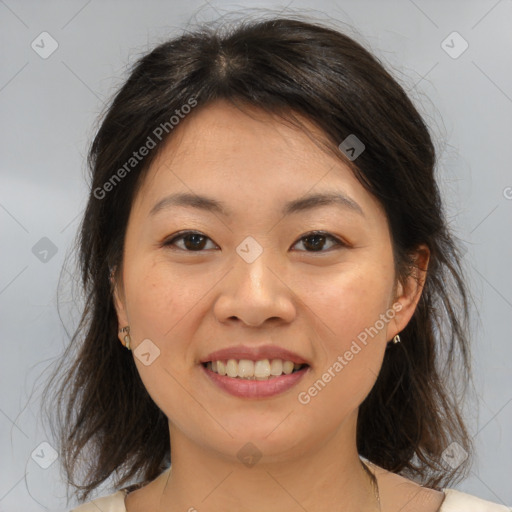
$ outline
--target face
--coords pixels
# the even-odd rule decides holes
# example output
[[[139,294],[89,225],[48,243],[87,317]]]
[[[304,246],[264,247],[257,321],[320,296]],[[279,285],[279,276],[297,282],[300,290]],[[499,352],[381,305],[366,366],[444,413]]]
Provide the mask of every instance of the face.
[[[122,271],[114,296],[120,326],[130,325],[134,362],[150,395],[168,418],[171,430],[179,433],[206,450],[235,458],[239,449],[251,440],[266,458],[284,459],[313,450],[354,414],[373,386],[381,366],[386,343],[408,323],[418,299],[422,284],[396,284],[389,227],[382,206],[363,188],[346,165],[320,149],[304,132],[254,109],[249,116],[225,102],[217,102],[184,120],[153,163],[133,204],[127,229]],[[238,348],[243,345],[250,353],[247,360],[272,359],[300,359],[308,364],[301,371],[275,379],[285,383],[280,392],[272,394],[278,388],[269,381],[235,379],[228,376],[214,378],[202,364],[213,351]],[[206,202],[176,204],[169,201],[153,209],[163,199],[176,194],[190,194],[193,198],[206,197],[222,207],[216,209]],[[320,203],[302,201],[315,194],[328,194],[342,199]],[[257,352],[262,346],[289,350],[294,356],[277,357],[278,352]],[[230,392],[216,382],[230,380]],[[240,364],[238,372],[250,371],[250,365]],[[265,372],[266,363],[259,363],[260,370]],[[236,393],[245,389],[245,397]]]

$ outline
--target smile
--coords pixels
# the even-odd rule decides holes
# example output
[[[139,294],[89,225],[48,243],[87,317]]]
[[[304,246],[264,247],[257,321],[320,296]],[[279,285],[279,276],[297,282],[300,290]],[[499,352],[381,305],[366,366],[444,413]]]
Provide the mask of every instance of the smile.
[[[308,365],[295,363],[289,360],[275,359],[263,359],[256,361],[245,359],[235,360],[237,359],[229,359],[223,360],[212,361],[205,363],[206,367],[210,370],[222,376],[228,375],[228,377],[252,380],[268,380],[283,375],[288,375]]]
[[[277,395],[286,391],[298,383],[310,369],[309,365],[294,363],[290,361],[278,359],[265,359],[254,361],[246,359],[230,359],[204,362],[200,365],[203,371],[213,384],[232,395],[244,398],[266,398]]]

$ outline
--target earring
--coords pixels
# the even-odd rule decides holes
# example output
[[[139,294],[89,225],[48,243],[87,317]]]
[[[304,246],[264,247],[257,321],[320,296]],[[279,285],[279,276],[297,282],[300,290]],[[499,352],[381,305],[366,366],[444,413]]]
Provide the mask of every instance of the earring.
[[[129,350],[131,350],[130,344],[131,342],[130,331],[130,327],[128,326],[122,327],[124,328],[119,329],[119,333],[126,333],[124,337],[123,336],[124,342],[124,344],[122,341],[123,346],[124,346]]]
[[[398,334],[394,336],[393,341],[394,344],[400,343],[401,339],[400,341],[400,337]]]
[[[112,266],[114,267],[109,267],[109,280],[112,285],[113,283],[114,275],[116,268],[116,266]]]

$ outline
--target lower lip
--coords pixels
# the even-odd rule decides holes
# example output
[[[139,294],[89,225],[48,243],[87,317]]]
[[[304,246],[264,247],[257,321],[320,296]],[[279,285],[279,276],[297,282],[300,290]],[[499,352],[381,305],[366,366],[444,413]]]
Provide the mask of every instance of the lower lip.
[[[278,395],[288,390],[297,384],[311,368],[307,366],[300,370],[287,375],[283,375],[264,381],[242,379],[219,375],[200,364],[200,366],[210,380],[220,388],[234,396],[245,398],[266,398]]]

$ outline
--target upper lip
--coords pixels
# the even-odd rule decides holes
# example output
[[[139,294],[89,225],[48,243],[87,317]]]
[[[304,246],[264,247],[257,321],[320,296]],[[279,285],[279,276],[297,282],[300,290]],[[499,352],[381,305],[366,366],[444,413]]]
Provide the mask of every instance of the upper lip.
[[[211,361],[234,359],[246,359],[256,361],[266,359],[277,359],[288,360],[298,364],[309,364],[306,360],[298,355],[284,348],[273,345],[264,345],[256,347],[252,347],[243,345],[225,348],[213,352],[200,360],[201,363],[205,363]]]

